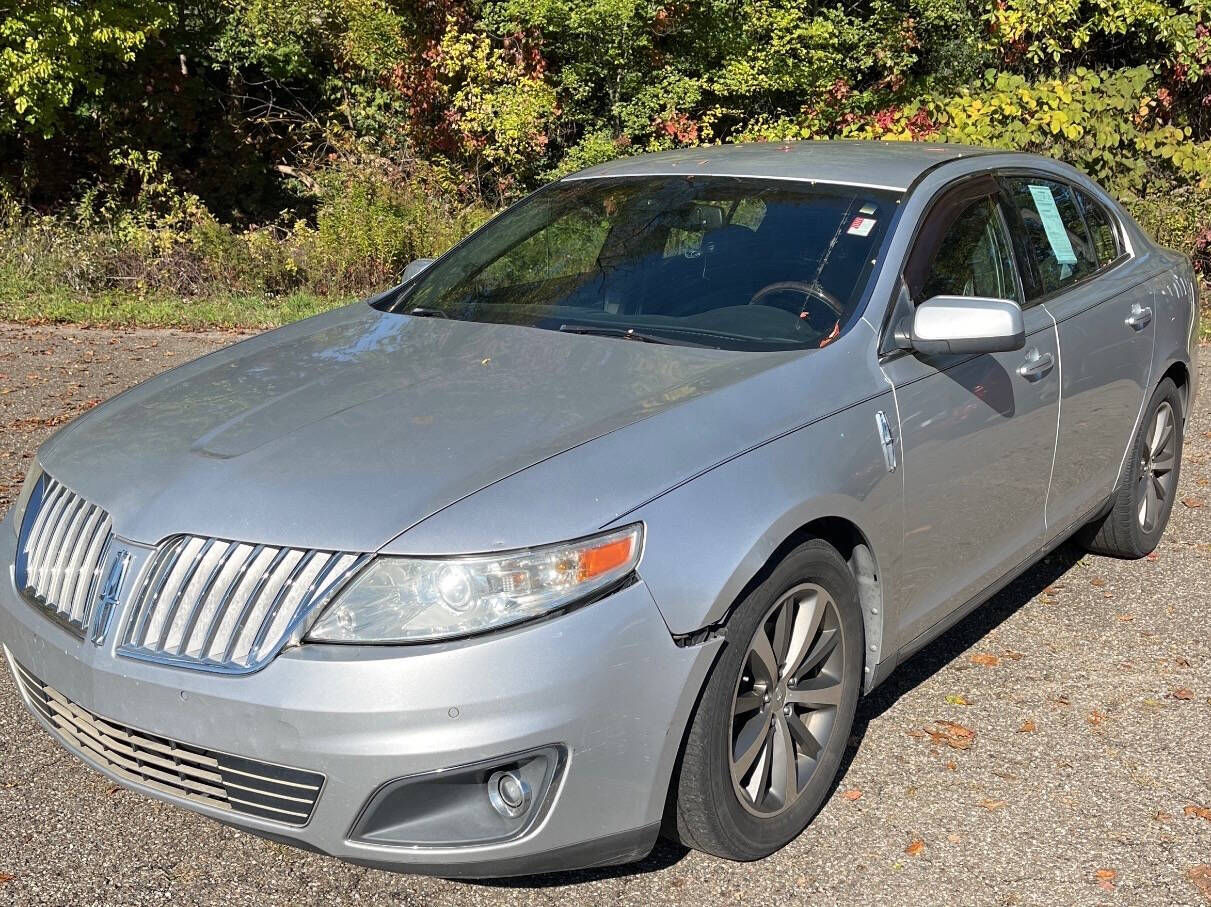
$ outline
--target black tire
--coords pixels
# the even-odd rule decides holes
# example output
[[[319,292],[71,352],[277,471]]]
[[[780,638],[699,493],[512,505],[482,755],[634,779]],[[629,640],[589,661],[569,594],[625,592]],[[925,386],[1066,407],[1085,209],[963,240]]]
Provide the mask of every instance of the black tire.
[[[1082,529],[1079,540],[1087,550],[1096,554],[1127,559],[1142,558],[1155,549],[1165,529],[1177,492],[1180,473],[1184,420],[1181,395],[1173,381],[1166,377],[1157,387],[1148,404],[1112,498],[1109,513]],[[1154,460],[1150,432],[1154,429],[1159,412],[1166,407],[1172,418],[1172,441],[1171,462],[1167,463],[1164,473],[1160,472],[1161,457]],[[1150,483],[1168,490],[1151,519],[1141,517],[1141,503],[1146,504],[1147,489]]]
[[[740,603],[726,623],[726,645],[707,682],[689,727],[672,793],[674,801],[671,831],[683,845],[731,860],[750,861],[766,857],[799,836],[819,810],[833,786],[851,731],[862,679],[864,648],[863,624],[854,577],[837,550],[821,540],[811,540],[792,551]],[[741,684],[757,673],[752,667],[758,627],[764,632],[777,624],[780,604],[792,596],[788,620],[795,622],[802,606],[794,603],[799,594],[818,596],[811,601],[824,602],[831,596],[833,609],[812,634],[816,647],[799,661],[806,666],[828,644],[827,668],[806,668],[801,677],[790,676],[775,692],[778,700],[747,714],[769,716],[769,740],[776,741],[779,718],[769,707],[791,709],[792,696],[811,693],[813,683],[828,684],[837,705],[803,713],[800,730],[817,718],[831,718],[831,728],[813,760],[797,749],[800,737],[792,745],[800,793],[776,815],[755,815],[756,803],[742,804],[743,793],[733,781],[733,721],[745,720],[732,715],[742,693]],[[793,629],[782,633],[787,650],[795,646]],[[823,635],[830,627],[839,630],[840,640]],[[779,634],[774,631],[773,648],[778,648]],[[781,667],[792,660],[788,651]]]

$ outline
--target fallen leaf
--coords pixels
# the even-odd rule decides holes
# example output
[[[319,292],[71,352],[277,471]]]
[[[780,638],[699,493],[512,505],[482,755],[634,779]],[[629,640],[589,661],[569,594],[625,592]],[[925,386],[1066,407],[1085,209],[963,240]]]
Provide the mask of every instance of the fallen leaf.
[[[1183,811],[1186,816],[1193,817],[1197,817],[1211,822],[1211,808],[1191,804],[1184,807]]]
[[[842,795],[845,800],[853,802],[859,800],[863,795],[862,791],[858,789],[850,789]]]
[[[1090,724],[1096,726],[1104,722],[1107,716],[1106,713],[1099,710],[1095,710],[1089,714],[1088,720]]]
[[[980,802],[979,806],[987,810],[992,811],[1003,808],[1008,805],[1006,801],[997,799],[986,799]]]
[[[980,654],[972,655],[969,660],[974,664],[985,667],[992,667],[998,665],[1001,660],[995,655],[982,653]]]
[[[1094,577],[1091,581],[1091,585],[1095,587],[1100,588],[1107,586],[1107,581],[1100,577]]]
[[[1024,657],[1024,653],[1011,650],[1005,650],[1004,657],[1015,661],[1019,661]]]
[[[968,706],[972,704],[966,697],[960,694],[948,694],[945,698],[946,703],[950,705],[961,706]]]
[[[920,839],[915,839],[905,848],[904,853],[911,856],[918,856],[925,851],[925,843]]]
[[[1175,700],[1189,701],[1194,698],[1193,692],[1187,688],[1178,688],[1173,691],[1171,695]]]
[[[1020,726],[1018,730],[1019,733],[1033,733],[1036,729],[1035,723],[1031,720],[1027,718]]]
[[[1173,818],[1172,814],[1162,811],[1157,811],[1153,817],[1154,821],[1165,823],[1170,822]]]
[[[1116,619],[1121,622],[1130,622],[1134,620],[1133,614],[1129,613],[1121,613],[1116,615]]]
[[[1114,888],[1114,881],[1117,875],[1116,870],[1112,869],[1103,868],[1096,871],[1095,875],[1099,887],[1107,891],[1112,891]]]
[[[1201,864],[1192,867],[1187,870],[1187,877],[1199,892],[1209,901],[1211,901],[1211,865]]]
[[[975,731],[953,722],[942,720],[935,720],[933,729],[926,728],[925,733],[936,743],[946,745],[956,749],[966,749],[972,746],[975,736]]]
[[[946,769],[950,771],[957,771],[957,764],[953,761],[948,761],[946,765]]]
[[[1204,505],[1204,501],[1199,498],[1190,497],[1182,499],[1182,503],[1188,508],[1193,509],[1200,508]]]
[[[4,884],[12,881],[17,877],[11,874],[3,872],[0,872],[0,884]]]
[[[1151,561],[1155,561],[1159,560],[1159,555],[1155,550],[1147,555],[1145,559]]]

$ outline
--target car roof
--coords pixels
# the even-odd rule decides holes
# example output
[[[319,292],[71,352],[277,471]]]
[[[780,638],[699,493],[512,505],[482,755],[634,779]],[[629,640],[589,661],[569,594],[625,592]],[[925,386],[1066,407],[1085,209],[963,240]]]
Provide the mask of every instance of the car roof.
[[[814,140],[706,146],[621,158],[583,170],[565,178],[570,180],[655,175],[690,174],[801,180],[904,191],[925,173],[940,164],[959,159],[995,153],[994,149],[955,144],[897,141]]]

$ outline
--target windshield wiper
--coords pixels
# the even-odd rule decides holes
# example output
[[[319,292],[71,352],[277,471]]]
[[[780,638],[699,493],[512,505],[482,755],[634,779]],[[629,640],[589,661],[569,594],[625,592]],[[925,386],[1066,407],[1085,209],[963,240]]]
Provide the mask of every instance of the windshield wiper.
[[[636,331],[630,328],[569,324],[562,324],[559,329],[562,332],[588,335],[614,337],[641,342],[670,345],[673,341],[654,335]]]

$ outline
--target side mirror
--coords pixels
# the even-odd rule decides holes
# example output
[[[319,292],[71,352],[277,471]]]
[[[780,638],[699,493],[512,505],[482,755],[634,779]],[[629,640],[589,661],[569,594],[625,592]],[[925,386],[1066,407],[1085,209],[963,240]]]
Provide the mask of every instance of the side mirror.
[[[912,351],[928,355],[987,353],[1019,350],[1025,346],[1025,332],[1020,306],[1011,300],[979,297],[937,296],[920,303],[912,316],[907,345]]]
[[[407,283],[433,263],[434,259],[426,258],[421,258],[413,261],[407,265],[403,273],[401,283]]]

